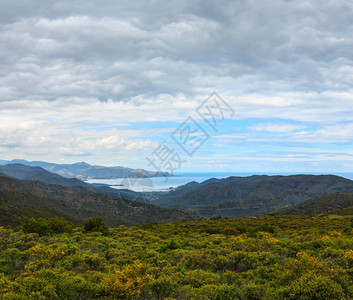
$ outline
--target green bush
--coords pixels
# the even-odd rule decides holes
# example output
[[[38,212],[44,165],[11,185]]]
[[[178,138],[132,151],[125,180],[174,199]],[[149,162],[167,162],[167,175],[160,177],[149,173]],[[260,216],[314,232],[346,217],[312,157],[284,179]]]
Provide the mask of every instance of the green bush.
[[[161,246],[160,249],[163,252],[169,249],[169,250],[173,250],[182,248],[182,247],[175,239],[171,239],[168,243]]]
[[[212,260],[209,255],[203,254],[198,254],[194,253],[190,254],[185,254],[181,261],[187,267],[194,268],[198,268],[202,269],[209,268],[212,264],[213,261]]]
[[[152,282],[150,286],[151,289],[154,296],[158,299],[163,299],[167,297],[171,297],[175,295],[177,292],[179,288],[179,284],[175,282],[169,277],[160,277]]]
[[[212,297],[210,297],[214,300],[227,300],[240,299],[240,295],[238,289],[233,285],[223,284],[219,286],[218,286],[212,294]]]
[[[101,217],[92,217],[94,218],[89,218],[85,220],[84,219],[83,225],[84,223],[84,232],[100,232],[104,234],[102,235],[108,235],[109,233],[108,227],[106,225],[104,221]]]
[[[37,219],[31,218],[25,218],[23,222],[22,223],[22,228],[25,233],[37,233],[41,236],[47,235],[58,234],[66,232],[70,233],[71,232],[72,232],[74,226],[71,222],[67,221],[63,218],[53,217],[55,218],[45,219],[41,218]]]
[[[287,291],[285,296],[289,299],[303,299],[307,300],[324,299],[330,300],[339,299],[345,299],[344,291],[340,285],[328,278],[320,275],[318,276],[311,274],[309,274],[302,277],[291,285],[289,287]]]

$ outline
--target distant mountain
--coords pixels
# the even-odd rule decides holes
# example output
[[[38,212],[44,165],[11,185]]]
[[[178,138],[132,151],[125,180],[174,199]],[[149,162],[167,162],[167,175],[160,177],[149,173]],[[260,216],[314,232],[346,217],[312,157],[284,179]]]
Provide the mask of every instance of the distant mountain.
[[[135,202],[121,197],[115,197],[105,194],[101,194],[91,187],[87,186],[63,186],[50,184],[38,181],[24,180],[19,180],[6,176],[0,176],[0,225],[18,225],[24,216],[45,217],[51,217],[57,215],[78,222],[83,219],[95,216],[102,216],[109,226],[130,225],[143,222],[171,222],[185,220],[194,220],[198,218],[195,215],[175,209],[168,209],[144,203]]]
[[[223,179],[210,179],[201,183],[191,183],[177,188],[167,193],[159,193],[159,199],[154,203],[164,207],[184,209],[205,217],[210,217],[220,215],[224,217],[237,217],[261,215],[289,205],[294,205],[319,195],[331,193],[346,192],[353,192],[353,181],[341,177],[330,175],[302,175],[280,176],[255,175],[247,177],[231,177]]]
[[[21,180],[25,180],[40,181],[51,184],[56,184],[64,186],[86,186],[86,184],[80,180],[73,178],[69,179],[53,173],[49,172],[44,169],[40,167],[32,167],[17,163],[15,164],[11,164],[0,166],[0,172],[11,177]]]
[[[0,165],[9,164],[22,164],[28,166],[36,167],[40,167],[50,172],[55,173],[64,177],[71,178],[77,177],[82,180],[93,179],[109,179],[129,177],[162,177],[173,176],[166,172],[156,172],[148,171],[141,169],[135,169],[127,168],[119,166],[114,167],[94,166],[84,162],[82,162],[71,164],[58,164],[39,161],[13,160],[12,161],[0,160]]]
[[[339,210],[347,208],[353,206],[353,193],[337,193],[333,194],[327,194],[315,197],[305,201],[296,205],[287,207],[274,212],[275,214],[286,215],[311,215],[334,211],[335,210]]]

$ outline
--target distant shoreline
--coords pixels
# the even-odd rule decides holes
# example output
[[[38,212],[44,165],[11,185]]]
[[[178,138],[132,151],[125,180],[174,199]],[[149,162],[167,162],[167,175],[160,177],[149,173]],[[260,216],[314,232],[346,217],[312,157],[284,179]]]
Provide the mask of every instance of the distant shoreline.
[[[113,188],[128,189],[137,192],[153,189],[156,192],[166,192],[193,181],[200,182],[198,183],[214,178],[218,179],[227,178],[232,176],[239,177],[246,177],[256,175],[262,175],[273,176],[277,175],[281,176],[298,175],[298,173],[262,173],[234,172],[187,172],[178,174],[178,176],[164,177],[154,177],[138,178],[134,177],[114,178],[91,179],[84,182],[91,184],[102,184],[107,185]],[[337,174],[307,173],[313,175],[334,175],[346,178],[347,179],[353,180],[353,173]],[[128,180],[128,186],[124,185],[124,181]]]

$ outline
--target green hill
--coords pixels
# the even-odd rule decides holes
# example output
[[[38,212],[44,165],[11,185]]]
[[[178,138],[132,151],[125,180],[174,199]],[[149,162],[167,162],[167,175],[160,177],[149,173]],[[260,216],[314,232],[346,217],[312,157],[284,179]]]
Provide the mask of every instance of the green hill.
[[[25,217],[32,218],[38,218],[42,217],[43,218],[62,217],[69,221],[73,222],[75,224],[81,224],[82,220],[71,215],[48,207],[37,207],[22,205],[16,205],[5,199],[8,199],[8,193],[6,197],[0,196],[0,225],[8,225],[15,226],[20,225],[24,218]]]
[[[2,201],[0,213],[2,216],[0,225],[17,225],[24,216],[35,217],[51,217],[55,215],[65,217],[70,220],[76,221],[96,216],[102,216],[110,226],[129,225],[144,222],[168,222],[182,220],[190,220],[198,218],[189,213],[174,209],[168,209],[111,196],[99,193],[91,187],[79,186],[74,186],[68,187],[49,184],[37,181],[22,181],[6,176],[0,176],[0,197]]]
[[[345,192],[353,192],[353,181],[338,176],[328,175],[305,175],[275,176],[258,175],[246,177],[231,177],[223,179],[211,179],[201,183],[190,183],[167,193],[160,193],[157,203],[163,207],[184,209],[206,217],[210,217],[219,215],[225,217],[235,217],[254,216],[268,213],[286,206],[297,204],[323,194]]]
[[[353,206],[353,193],[336,193],[334,194],[327,194],[315,197],[294,206],[287,207],[279,210],[275,212],[276,214],[287,215],[311,215],[323,213],[327,212],[328,213],[333,213],[333,211],[339,211],[346,208]]]

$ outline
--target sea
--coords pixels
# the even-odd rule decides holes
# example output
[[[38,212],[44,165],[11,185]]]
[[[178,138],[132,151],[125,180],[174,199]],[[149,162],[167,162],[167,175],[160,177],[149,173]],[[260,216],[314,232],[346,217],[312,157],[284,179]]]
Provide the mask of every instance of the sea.
[[[88,183],[95,183],[106,184],[115,189],[129,189],[138,192],[161,191],[167,191],[188,183],[193,181],[200,183],[212,178],[220,179],[235,176],[244,177],[254,175],[282,175],[284,176],[297,174],[299,173],[257,173],[235,172],[188,172],[186,173],[175,174],[178,176],[164,177],[138,178],[127,178],[105,179],[93,179],[85,181]],[[348,179],[353,180],[353,173],[309,173],[314,175],[329,174],[340,176]]]

